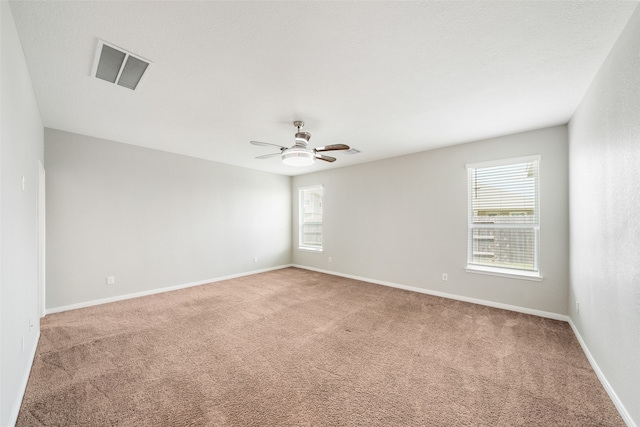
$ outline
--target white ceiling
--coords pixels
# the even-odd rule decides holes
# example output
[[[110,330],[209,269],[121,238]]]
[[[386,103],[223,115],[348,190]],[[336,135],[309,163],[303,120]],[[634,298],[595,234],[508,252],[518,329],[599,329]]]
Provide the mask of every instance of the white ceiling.
[[[24,51],[44,126],[286,175],[296,175],[416,152],[453,144],[567,123],[637,4],[632,2],[598,1],[509,2],[372,2],[354,1],[258,2],[48,1],[14,1],[11,7]],[[98,38],[151,60],[154,64],[139,91],[133,91],[90,77]],[[302,169],[283,165],[277,157],[260,161],[253,157],[277,151],[248,144],[251,139],[289,146],[294,144],[292,120],[305,120],[305,130],[312,134],[311,147],[345,142],[363,153],[350,156],[337,151],[335,164],[318,161],[314,166]]]

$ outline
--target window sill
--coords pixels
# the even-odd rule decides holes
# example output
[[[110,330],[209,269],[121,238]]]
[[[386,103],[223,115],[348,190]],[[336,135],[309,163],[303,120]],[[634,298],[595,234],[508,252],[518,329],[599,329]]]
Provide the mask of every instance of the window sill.
[[[321,248],[302,247],[299,247],[298,250],[308,252],[323,253],[323,249]]]
[[[542,281],[543,277],[537,272],[514,272],[510,270],[497,268],[476,266],[468,266],[464,269],[469,273],[480,274],[511,278],[524,280],[535,281]]]

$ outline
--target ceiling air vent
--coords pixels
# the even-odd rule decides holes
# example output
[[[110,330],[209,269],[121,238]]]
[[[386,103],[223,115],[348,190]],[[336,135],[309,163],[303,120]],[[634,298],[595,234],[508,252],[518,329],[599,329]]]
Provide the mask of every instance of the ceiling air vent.
[[[142,80],[151,65],[151,62],[139,56],[110,44],[102,40],[98,40],[98,42],[92,75],[100,79],[134,90],[139,89]]]

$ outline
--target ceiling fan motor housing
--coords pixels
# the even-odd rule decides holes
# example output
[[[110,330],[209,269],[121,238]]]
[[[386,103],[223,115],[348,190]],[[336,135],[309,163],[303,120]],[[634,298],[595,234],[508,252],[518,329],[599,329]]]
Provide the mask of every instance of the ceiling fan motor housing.
[[[311,135],[310,133],[306,132],[297,132],[295,135],[296,146],[299,143],[303,143],[305,147],[310,139]]]

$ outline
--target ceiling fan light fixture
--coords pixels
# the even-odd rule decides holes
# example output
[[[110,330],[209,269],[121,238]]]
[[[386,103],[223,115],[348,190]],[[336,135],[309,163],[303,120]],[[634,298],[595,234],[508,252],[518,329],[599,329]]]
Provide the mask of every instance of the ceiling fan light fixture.
[[[304,148],[297,147],[293,147],[286,150],[282,153],[282,160],[284,164],[292,166],[308,166],[314,164],[315,160],[315,154],[313,150]]]
[[[281,145],[257,141],[250,141],[251,144],[260,146],[277,147],[281,151],[278,153],[273,153],[259,156],[255,159],[265,159],[274,157],[280,155],[283,162],[283,164],[298,167],[309,166],[315,163],[316,158],[331,163],[338,160],[334,157],[322,154],[320,154],[328,151],[349,150],[349,146],[345,144],[332,144],[310,149],[306,147],[310,139],[311,134],[307,132],[301,132],[300,128],[304,126],[304,121],[294,121],[293,123],[297,130],[295,137],[295,146],[288,148]]]

